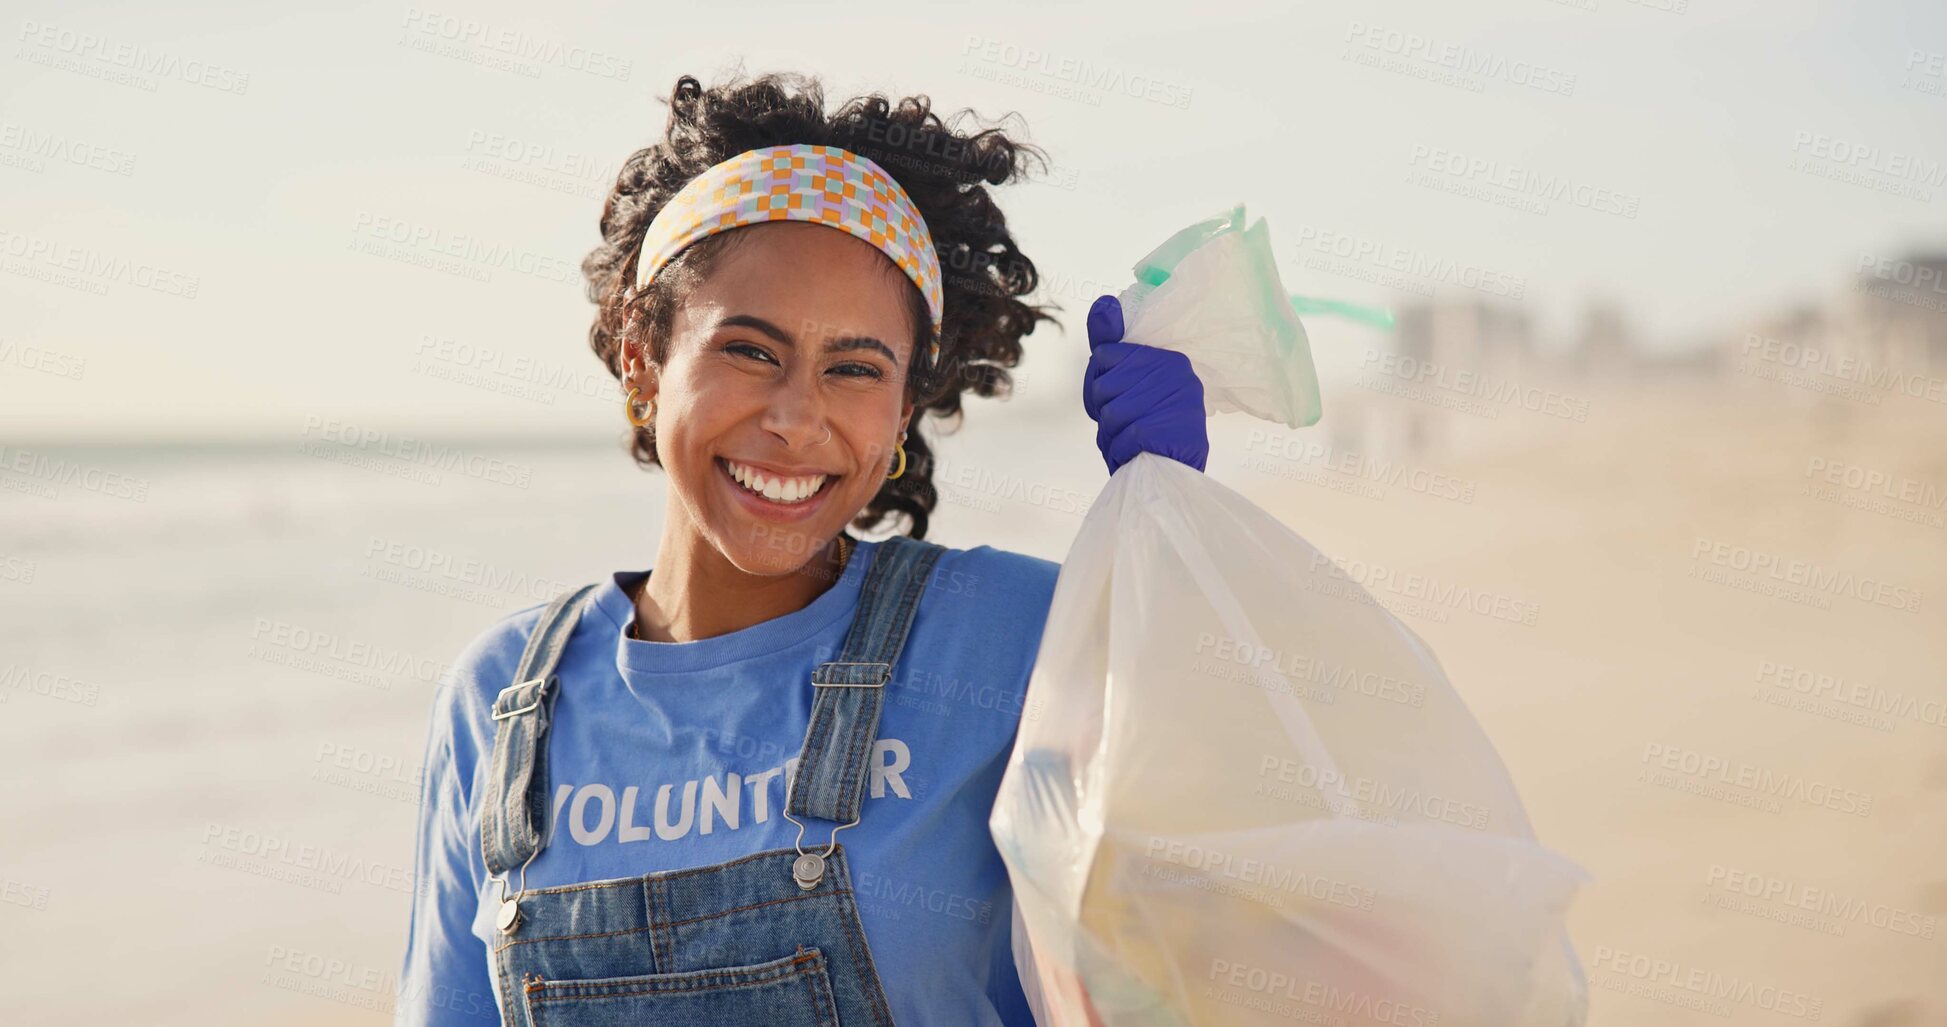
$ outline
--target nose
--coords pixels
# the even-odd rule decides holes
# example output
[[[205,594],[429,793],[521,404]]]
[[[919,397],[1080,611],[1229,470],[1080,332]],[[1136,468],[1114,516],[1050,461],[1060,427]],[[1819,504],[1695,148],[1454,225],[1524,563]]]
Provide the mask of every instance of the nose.
[[[817,389],[786,382],[776,389],[767,405],[760,422],[762,428],[780,440],[788,450],[801,451],[822,443],[828,437],[823,399]]]

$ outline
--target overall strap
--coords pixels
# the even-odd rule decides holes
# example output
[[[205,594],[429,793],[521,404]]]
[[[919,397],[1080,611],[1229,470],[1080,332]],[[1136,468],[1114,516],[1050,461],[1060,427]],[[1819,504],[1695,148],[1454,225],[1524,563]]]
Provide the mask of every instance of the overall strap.
[[[859,819],[887,683],[899,659],[922,596],[944,547],[903,536],[893,536],[878,545],[850,629],[836,660],[820,664],[812,673],[813,707],[786,808],[787,814],[817,817],[848,825]]]
[[[490,772],[479,802],[484,863],[491,876],[525,864],[544,846],[546,834],[542,827],[548,808],[546,741],[557,684],[556,669],[575,626],[599,584],[595,582],[561,594],[550,602],[529,636],[512,684],[497,693],[491,716],[496,725]]]

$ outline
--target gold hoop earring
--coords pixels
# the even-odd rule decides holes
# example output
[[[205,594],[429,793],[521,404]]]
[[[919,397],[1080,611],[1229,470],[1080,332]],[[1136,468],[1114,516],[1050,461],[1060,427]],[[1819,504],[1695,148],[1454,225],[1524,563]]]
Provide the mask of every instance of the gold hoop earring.
[[[896,447],[898,458],[898,471],[887,476],[887,480],[895,480],[902,476],[907,466],[907,454],[903,446],[903,441],[906,433],[902,432],[901,441]]]
[[[638,428],[650,427],[653,422],[655,411],[654,401],[650,399],[646,412],[639,420],[635,412],[635,407],[639,392],[638,388],[632,386],[625,402],[625,413],[632,425]]]

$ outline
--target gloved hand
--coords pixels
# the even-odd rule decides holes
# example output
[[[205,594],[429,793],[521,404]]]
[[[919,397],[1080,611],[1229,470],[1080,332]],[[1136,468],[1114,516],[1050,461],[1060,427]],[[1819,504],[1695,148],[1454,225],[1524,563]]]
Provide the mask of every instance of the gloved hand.
[[[1085,410],[1099,424],[1096,441],[1111,474],[1141,451],[1170,457],[1203,472],[1209,451],[1202,385],[1184,353],[1123,341],[1124,321],[1119,301],[1114,295],[1103,295],[1093,303],[1086,321],[1091,354],[1082,385]]]

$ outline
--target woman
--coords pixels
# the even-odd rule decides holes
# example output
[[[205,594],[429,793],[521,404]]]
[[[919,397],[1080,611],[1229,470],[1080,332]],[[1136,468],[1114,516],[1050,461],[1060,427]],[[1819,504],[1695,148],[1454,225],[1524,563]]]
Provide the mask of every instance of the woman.
[[[1011,958],[1009,882],[986,827],[1055,584],[1057,564],[992,548],[950,549],[922,541],[935,498],[921,416],[959,414],[961,393],[999,394],[1043,310],[1020,300],[1037,282],[985,187],[1019,178],[1031,150],[994,129],[959,136],[920,98],[856,98],[827,116],[817,82],[777,76],[709,89],[679,78],[664,141],[630,157],[603,209],[603,243],[583,264],[597,311],[591,346],[626,388],[635,456],[669,475],[667,510],[653,571],[626,571],[503,618],[469,645],[436,702],[427,745],[415,899],[398,1003],[399,1023],[867,1025],[1032,1023]],[[1092,310],[1085,401],[1110,470],[1143,450],[1203,466],[1202,390],[1181,355],[1120,342],[1120,309],[1106,296]],[[876,542],[845,533],[903,520],[906,532]]]

